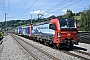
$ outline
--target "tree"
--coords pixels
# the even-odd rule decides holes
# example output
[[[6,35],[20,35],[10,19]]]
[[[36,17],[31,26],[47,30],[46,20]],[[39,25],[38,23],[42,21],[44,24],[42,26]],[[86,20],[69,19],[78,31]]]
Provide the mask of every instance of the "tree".
[[[81,14],[80,27],[82,30],[86,31],[90,31],[90,8],[88,9],[83,11]]]
[[[80,16],[81,12],[75,14],[76,16]]]
[[[73,18],[74,14],[71,10],[67,10],[66,14],[63,15],[63,17],[68,18]]]

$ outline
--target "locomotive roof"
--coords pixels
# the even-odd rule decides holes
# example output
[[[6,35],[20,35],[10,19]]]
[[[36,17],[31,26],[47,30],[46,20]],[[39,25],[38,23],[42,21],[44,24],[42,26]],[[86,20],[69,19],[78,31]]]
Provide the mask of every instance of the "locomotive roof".
[[[41,22],[37,24],[34,24],[34,27],[36,25],[40,25],[47,24],[51,21],[49,20],[47,21]],[[65,20],[63,21],[67,20],[65,19],[73,21],[75,20],[73,18],[59,18],[57,19],[62,21]]]
[[[47,24],[51,21],[43,21],[45,22],[41,22],[37,24],[34,24],[34,27],[36,25],[40,25]]]
[[[74,19],[72,18],[58,18],[58,20],[63,21],[63,20],[67,20],[74,21]]]

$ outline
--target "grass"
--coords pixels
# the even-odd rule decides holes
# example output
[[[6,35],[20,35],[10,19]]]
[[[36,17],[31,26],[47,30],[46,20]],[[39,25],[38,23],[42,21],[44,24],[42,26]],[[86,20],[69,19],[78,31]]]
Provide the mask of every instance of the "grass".
[[[80,20],[81,18],[81,16],[74,16],[75,19]]]

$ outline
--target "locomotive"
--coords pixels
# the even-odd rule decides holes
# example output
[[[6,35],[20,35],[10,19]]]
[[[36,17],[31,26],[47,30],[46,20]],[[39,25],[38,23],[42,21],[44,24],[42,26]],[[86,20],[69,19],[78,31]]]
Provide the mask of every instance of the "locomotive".
[[[29,38],[39,42],[45,43],[43,44],[48,45],[55,47],[53,48],[58,48],[63,47],[72,48],[74,44],[78,45],[79,41],[76,35],[77,35],[78,31],[76,23],[74,20],[75,19],[69,18],[56,18],[52,19],[49,21],[42,22],[37,24],[32,24],[29,26],[27,26],[26,30],[25,27],[22,27],[22,31],[21,29],[23,35],[30,37]]]

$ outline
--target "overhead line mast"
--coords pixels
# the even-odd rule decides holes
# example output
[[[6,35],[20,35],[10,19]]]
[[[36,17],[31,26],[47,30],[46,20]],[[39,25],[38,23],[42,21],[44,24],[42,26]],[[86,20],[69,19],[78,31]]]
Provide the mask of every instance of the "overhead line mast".
[[[6,14],[4,6],[4,1],[2,0],[3,4],[3,9],[5,16],[5,35],[7,35],[7,25],[6,18]]]

